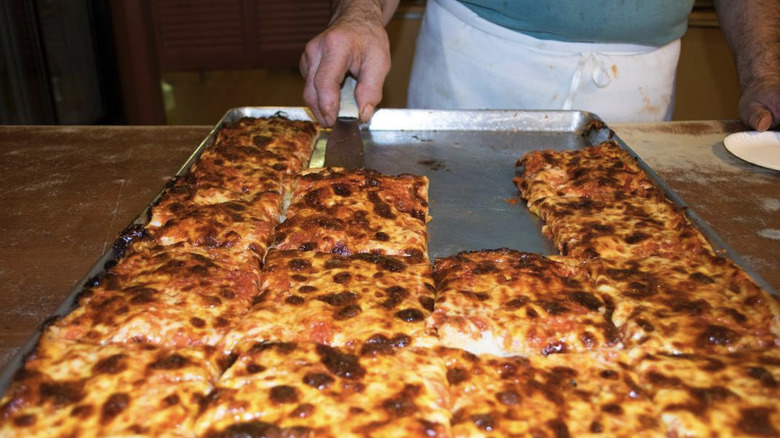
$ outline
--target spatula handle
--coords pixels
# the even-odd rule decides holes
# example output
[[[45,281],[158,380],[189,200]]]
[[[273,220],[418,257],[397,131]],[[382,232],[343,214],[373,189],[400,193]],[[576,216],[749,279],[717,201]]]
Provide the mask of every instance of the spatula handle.
[[[341,88],[340,99],[340,107],[338,115],[339,118],[351,118],[355,119],[359,118],[359,112],[355,97],[355,91],[356,81],[353,77],[348,75],[345,80]]]

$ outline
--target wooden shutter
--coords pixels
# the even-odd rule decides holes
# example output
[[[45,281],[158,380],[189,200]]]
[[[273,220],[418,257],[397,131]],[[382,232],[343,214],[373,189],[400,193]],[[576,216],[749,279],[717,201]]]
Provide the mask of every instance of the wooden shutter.
[[[307,41],[326,27],[330,12],[330,1],[324,0],[152,0],[150,5],[161,72],[189,70],[241,69],[271,66],[295,66]]]

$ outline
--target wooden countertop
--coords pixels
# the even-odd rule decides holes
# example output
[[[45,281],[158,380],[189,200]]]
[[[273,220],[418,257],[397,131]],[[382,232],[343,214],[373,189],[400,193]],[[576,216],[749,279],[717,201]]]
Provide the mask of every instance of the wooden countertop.
[[[119,234],[155,196],[169,177],[173,175],[210,131],[210,126],[131,127],[0,126],[0,328],[0,366],[1,370],[60,304]],[[743,129],[737,122],[672,122],[668,123],[613,125],[615,132],[644,159],[744,260],[776,290],[780,290],[780,186],[780,172],[758,168],[731,156],[721,143],[726,134]]]

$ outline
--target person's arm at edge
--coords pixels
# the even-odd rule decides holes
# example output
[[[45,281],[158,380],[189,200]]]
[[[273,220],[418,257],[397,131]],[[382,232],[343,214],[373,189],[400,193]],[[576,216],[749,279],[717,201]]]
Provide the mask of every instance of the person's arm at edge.
[[[757,130],[764,131],[780,123],[780,0],[714,0],[722,30],[735,57],[741,89],[739,112],[744,123]]]
[[[328,28],[308,42],[300,61],[300,70],[305,79],[303,98],[320,124],[328,127],[334,125],[339,107],[340,85],[348,72],[358,79],[355,93],[361,121],[368,121],[382,97],[382,88],[390,67],[390,50],[388,37],[384,27],[389,22],[398,6],[399,0],[341,0],[336,3]]]

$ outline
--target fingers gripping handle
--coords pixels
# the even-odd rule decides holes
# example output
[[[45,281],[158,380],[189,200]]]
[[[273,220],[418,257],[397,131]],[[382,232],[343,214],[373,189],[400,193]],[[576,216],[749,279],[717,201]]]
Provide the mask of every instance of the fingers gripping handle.
[[[355,91],[356,81],[353,77],[348,75],[345,80],[341,88],[340,99],[340,107],[338,115],[338,118],[350,118],[355,119],[359,118],[359,111],[355,97]]]

